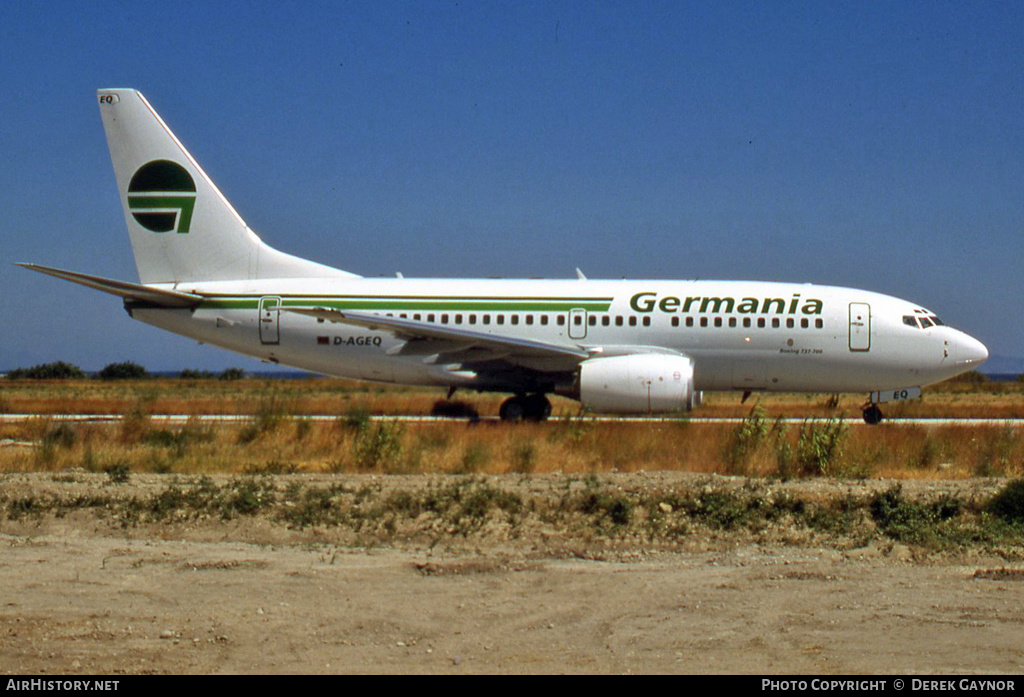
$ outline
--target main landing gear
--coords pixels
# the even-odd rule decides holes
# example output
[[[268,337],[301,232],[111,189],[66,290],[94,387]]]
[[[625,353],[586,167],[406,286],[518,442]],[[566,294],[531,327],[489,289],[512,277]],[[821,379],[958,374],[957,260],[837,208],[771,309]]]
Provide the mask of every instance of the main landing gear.
[[[551,414],[551,404],[544,394],[533,394],[531,395],[516,395],[504,401],[500,407],[499,414],[502,421],[516,422],[521,421],[531,421],[538,422],[546,420]]]
[[[871,425],[878,425],[883,419],[883,413],[877,404],[869,404],[864,407],[863,412],[863,418],[866,424]]]

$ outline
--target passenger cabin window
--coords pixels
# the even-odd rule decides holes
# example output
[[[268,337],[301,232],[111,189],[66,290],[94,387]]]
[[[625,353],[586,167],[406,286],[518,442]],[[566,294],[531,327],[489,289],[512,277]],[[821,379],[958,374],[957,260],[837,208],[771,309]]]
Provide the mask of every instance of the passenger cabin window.
[[[637,319],[634,315],[629,318],[629,326],[634,327],[637,325]]]
[[[623,326],[623,317],[621,316],[616,316],[615,321],[615,325],[619,327]]]

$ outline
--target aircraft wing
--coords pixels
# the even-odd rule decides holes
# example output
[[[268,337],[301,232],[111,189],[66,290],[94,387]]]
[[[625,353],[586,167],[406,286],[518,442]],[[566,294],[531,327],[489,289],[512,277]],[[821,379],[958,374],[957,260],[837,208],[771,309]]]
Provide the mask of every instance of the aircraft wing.
[[[593,354],[581,347],[490,334],[444,325],[439,325],[354,311],[342,311],[323,307],[301,308],[291,307],[288,311],[335,322],[390,332],[406,342],[394,355],[422,355],[433,363],[471,363],[500,361],[541,370],[569,370]]]
[[[122,297],[127,300],[135,300],[154,304],[163,307],[191,307],[197,305],[203,298],[198,295],[116,280],[29,263],[15,263],[17,265],[27,269],[73,282],[88,287]]]

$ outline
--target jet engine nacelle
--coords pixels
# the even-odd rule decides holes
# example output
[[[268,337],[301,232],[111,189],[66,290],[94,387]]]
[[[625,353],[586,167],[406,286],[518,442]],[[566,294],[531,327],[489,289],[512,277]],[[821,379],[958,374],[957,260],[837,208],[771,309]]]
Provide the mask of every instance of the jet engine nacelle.
[[[579,372],[580,400],[584,407],[595,412],[628,414],[685,412],[700,404],[701,393],[695,390],[693,361],[687,357],[657,354],[634,354],[625,356],[594,358],[581,362]]]

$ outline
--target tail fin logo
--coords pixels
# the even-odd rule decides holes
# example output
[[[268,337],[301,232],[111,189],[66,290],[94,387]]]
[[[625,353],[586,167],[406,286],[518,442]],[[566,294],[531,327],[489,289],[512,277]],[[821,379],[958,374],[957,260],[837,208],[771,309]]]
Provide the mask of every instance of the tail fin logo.
[[[128,187],[128,206],[135,220],[146,229],[156,233],[162,233],[174,230],[178,233],[189,233],[196,197],[196,187],[192,176],[179,164],[166,160],[155,160],[144,165],[133,176]]]

